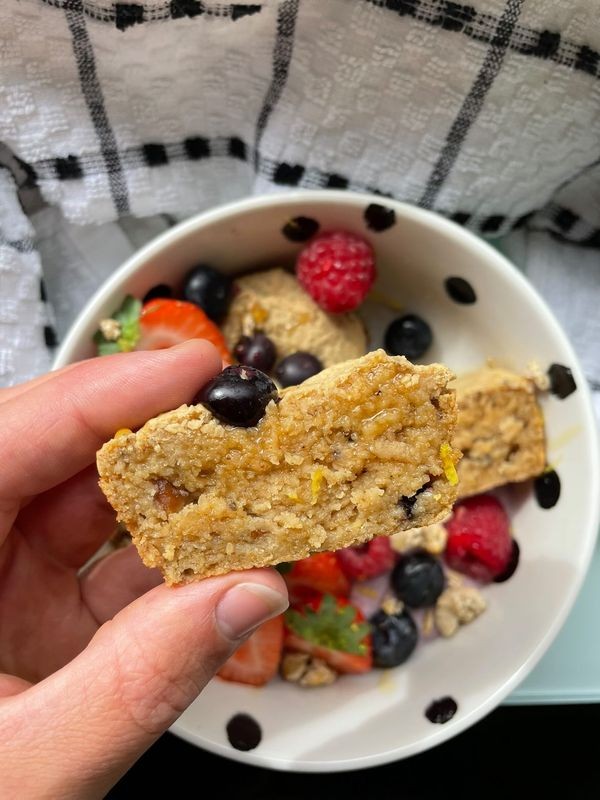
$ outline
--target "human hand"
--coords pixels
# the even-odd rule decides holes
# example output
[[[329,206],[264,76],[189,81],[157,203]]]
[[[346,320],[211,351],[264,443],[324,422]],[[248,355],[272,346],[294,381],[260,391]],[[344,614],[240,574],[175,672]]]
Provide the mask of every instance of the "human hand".
[[[84,576],[77,572],[115,529],[115,515],[97,486],[95,451],[121,427],[135,428],[154,415],[188,401],[221,366],[216,350],[206,342],[192,341],[167,350],[114,355],[85,362],[0,392],[0,669],[0,770],[0,796],[8,798],[101,798],[140,754],[178,717],[250,630],[266,619],[282,612],[287,604],[285,585],[275,570],[240,572],[171,589],[164,586],[158,573],[143,566],[134,547],[125,548],[96,563]]]

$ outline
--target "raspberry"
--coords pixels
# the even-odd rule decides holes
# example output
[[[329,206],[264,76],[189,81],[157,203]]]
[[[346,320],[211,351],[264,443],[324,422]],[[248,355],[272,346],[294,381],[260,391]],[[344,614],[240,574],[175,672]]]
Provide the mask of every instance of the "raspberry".
[[[364,299],[376,277],[374,254],[370,244],[355,234],[342,231],[326,232],[315,238],[298,256],[296,270],[299,282],[321,308],[328,312],[339,313],[351,311],[357,308]]]
[[[460,502],[455,506],[453,516],[447,524],[448,538],[445,554],[445,560],[450,567],[480,581],[488,582],[501,575],[508,567],[513,551],[513,543],[510,532],[510,522],[505,510],[497,499],[490,495],[480,495]]]
[[[349,547],[336,551],[340,565],[347,578],[354,580],[366,580],[377,576],[389,570],[394,566],[395,555],[387,536],[380,536],[365,544],[357,547]]]

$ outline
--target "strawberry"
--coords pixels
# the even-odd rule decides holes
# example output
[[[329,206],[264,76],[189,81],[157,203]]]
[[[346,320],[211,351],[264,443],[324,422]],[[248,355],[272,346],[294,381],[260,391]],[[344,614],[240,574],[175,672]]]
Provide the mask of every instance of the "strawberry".
[[[341,673],[361,673],[369,671],[372,666],[372,653],[370,629],[361,613],[344,598],[337,598],[330,594],[325,594],[314,598],[299,608],[291,609],[285,613],[285,648],[289,650],[303,652],[322,659],[332,668]]]
[[[216,324],[209,319],[202,309],[192,303],[165,298],[156,298],[145,304],[142,308],[139,321],[140,337],[136,345],[136,350],[153,350],[165,348],[193,338],[207,339],[216,346],[224,361],[231,364],[231,357],[224,338]]]
[[[365,580],[376,577],[391,569],[395,562],[395,555],[387,536],[379,536],[360,546],[344,548],[336,552],[339,563],[345,575],[352,580]]]
[[[292,602],[297,602],[304,599],[309,599],[315,592],[346,596],[350,590],[350,584],[342,570],[335,554],[330,552],[324,552],[315,554],[292,564],[290,570],[284,574],[284,578],[290,592]]]
[[[282,652],[284,631],[283,616],[280,615],[262,624],[237,650],[226,662],[217,673],[219,677],[225,680],[258,686],[262,686],[272,679],[277,673]]]
[[[445,554],[445,560],[450,567],[480,581],[489,582],[506,571],[513,554],[513,542],[510,531],[510,521],[504,509],[498,500],[490,495],[480,495],[461,501],[455,506],[453,516],[446,524],[448,537]]]

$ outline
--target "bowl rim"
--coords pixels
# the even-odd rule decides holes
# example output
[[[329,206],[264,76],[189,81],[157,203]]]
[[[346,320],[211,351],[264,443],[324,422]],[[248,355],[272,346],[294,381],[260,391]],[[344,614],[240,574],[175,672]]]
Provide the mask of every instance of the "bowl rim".
[[[581,423],[585,434],[591,437],[590,447],[591,461],[590,486],[600,486],[600,440],[589,387],[573,347],[546,302],[520,271],[502,254],[485,241],[466,229],[434,212],[386,197],[360,192],[321,189],[285,191],[233,201],[196,214],[156,237],[134,253],[98,288],[73,323],[54,359],[53,370],[71,363],[73,352],[92,318],[96,318],[104,304],[122,284],[165,248],[214,223],[244,215],[249,211],[301,204],[316,206],[334,204],[363,208],[370,204],[384,205],[394,209],[398,217],[416,221],[468,247],[489,269],[505,278],[534,306],[546,325],[552,329],[569,358],[569,365],[574,375],[583,408]],[[600,525],[600,493],[590,492],[591,514],[585,527],[586,536],[578,560],[580,566],[563,598],[561,607],[545,634],[519,668],[468,714],[459,716],[444,726],[433,726],[430,734],[409,745],[359,757],[318,762],[299,759],[293,761],[264,755],[258,751],[242,752],[190,732],[177,721],[169,729],[181,738],[218,755],[252,765],[285,771],[312,772],[333,772],[367,768],[395,761],[422,752],[455,736],[491,712],[536,666],[557,636],[574,604],[590,565]]]

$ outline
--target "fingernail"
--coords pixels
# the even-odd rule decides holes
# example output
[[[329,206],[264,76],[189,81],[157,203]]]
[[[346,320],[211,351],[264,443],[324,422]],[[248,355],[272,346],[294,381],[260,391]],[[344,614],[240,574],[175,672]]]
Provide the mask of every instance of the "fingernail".
[[[263,622],[285,611],[288,606],[288,601],[285,596],[265,585],[256,583],[241,583],[231,588],[223,597],[218,604],[215,612],[217,624],[221,632],[226,638],[234,641],[242,637]]]

